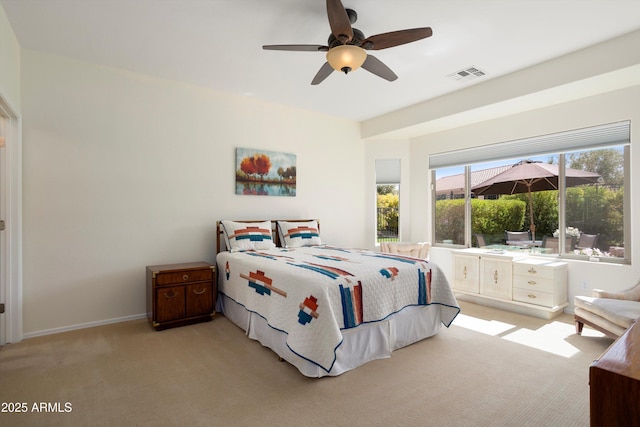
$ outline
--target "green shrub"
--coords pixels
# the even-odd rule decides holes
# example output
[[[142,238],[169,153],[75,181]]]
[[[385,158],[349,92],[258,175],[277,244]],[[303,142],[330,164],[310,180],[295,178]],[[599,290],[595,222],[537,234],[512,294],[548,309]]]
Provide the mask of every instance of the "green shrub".
[[[531,195],[532,199],[534,218],[534,223],[536,227],[536,239],[541,240],[544,235],[551,236],[558,227],[559,222],[558,217],[558,201],[557,190],[533,192]],[[529,196],[526,192],[521,194],[504,196],[500,199],[511,200],[519,200],[525,203],[526,207],[524,222],[524,229],[529,229],[530,222],[529,203]]]
[[[471,199],[472,211],[472,234],[484,234],[488,239],[488,244],[501,242],[505,230],[519,231],[523,229],[525,215],[526,203],[519,200],[509,200],[505,199],[489,200]],[[453,200],[441,200],[436,202],[436,241],[441,242],[445,239],[451,239],[455,243],[464,244],[464,211],[465,203],[464,199],[455,199]]]
[[[502,243],[505,230],[514,231],[523,231],[529,227],[525,225],[526,202],[501,198],[497,200],[488,200],[472,199],[471,203],[472,207],[472,234],[485,234],[486,244]]]
[[[437,242],[441,242],[446,239],[450,239],[457,244],[464,244],[464,213],[465,203],[464,199],[454,199],[452,200],[441,200],[436,202],[435,218],[436,224],[435,226],[436,234],[435,238]]]
[[[588,234],[599,234],[598,243],[599,248],[606,251],[609,246],[623,246],[624,242],[623,208],[624,192],[622,188],[614,189],[595,186],[585,186],[567,189],[566,206],[567,225],[575,227]]]

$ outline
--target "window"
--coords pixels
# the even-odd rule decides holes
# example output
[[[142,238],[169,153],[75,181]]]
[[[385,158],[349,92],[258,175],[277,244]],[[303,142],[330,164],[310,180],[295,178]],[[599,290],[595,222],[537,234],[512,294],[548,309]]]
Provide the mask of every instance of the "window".
[[[624,224],[625,212],[624,208],[625,168],[626,147],[619,146],[606,149],[570,152],[565,155],[566,170],[590,170],[598,173],[601,177],[598,185],[566,188],[565,204],[566,230],[570,230],[575,238],[575,242],[572,248],[575,253],[590,256],[601,256],[624,257],[625,228]],[[568,248],[564,250],[569,253]]]
[[[399,208],[400,174],[400,159],[380,159],[376,161],[376,227],[377,233],[376,242],[399,241]]]
[[[434,244],[474,246],[488,246],[493,248],[527,250],[578,258],[597,257],[601,260],[614,262],[629,261],[629,155],[630,121],[572,131],[430,156],[430,166],[432,170],[434,207]]]
[[[466,181],[465,167],[452,167],[448,168],[442,168],[435,171],[435,199],[436,199],[434,216],[435,228],[435,242],[450,244],[463,245],[465,242],[465,213],[466,205],[465,201]]]

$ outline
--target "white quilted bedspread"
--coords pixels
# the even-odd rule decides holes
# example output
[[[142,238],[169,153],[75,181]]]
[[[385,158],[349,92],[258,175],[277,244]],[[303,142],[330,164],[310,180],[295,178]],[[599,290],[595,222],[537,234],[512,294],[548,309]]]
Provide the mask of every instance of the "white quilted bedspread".
[[[442,323],[448,327],[460,310],[451,288],[439,267],[425,260],[383,253],[325,246],[288,249],[278,248],[266,251],[222,252],[217,255],[218,277],[218,291],[264,318],[271,327],[287,333],[287,344],[292,351],[329,372],[335,361],[335,351],[342,342],[341,330],[355,327],[364,323],[380,321],[408,306],[433,304],[439,306]]]

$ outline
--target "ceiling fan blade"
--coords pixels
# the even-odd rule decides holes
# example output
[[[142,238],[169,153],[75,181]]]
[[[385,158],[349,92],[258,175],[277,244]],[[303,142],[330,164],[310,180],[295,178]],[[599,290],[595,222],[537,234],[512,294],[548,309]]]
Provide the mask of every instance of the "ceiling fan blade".
[[[294,51],[327,51],[329,50],[328,46],[318,45],[263,45],[263,50],[271,50]]]
[[[334,70],[328,62],[325,62],[325,63],[320,69],[314,78],[311,83],[313,85],[317,85],[327,78]]]
[[[368,55],[365,61],[362,66],[366,70],[380,77],[389,81],[395,81],[398,77],[393,71],[378,59],[372,55]]]
[[[397,31],[380,34],[369,37],[363,43],[363,48],[370,50],[379,50],[388,48],[412,42],[432,36],[432,30],[429,26],[424,28],[417,28]]]
[[[345,8],[340,0],[327,0],[327,14],[332,34],[344,44],[350,41],[353,37],[353,31],[350,20]]]

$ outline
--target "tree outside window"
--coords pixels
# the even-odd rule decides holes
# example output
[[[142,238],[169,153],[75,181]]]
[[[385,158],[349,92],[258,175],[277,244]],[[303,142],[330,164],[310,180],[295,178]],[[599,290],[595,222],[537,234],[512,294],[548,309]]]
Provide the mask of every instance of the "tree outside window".
[[[387,184],[377,185],[377,242],[399,241],[399,185]]]

